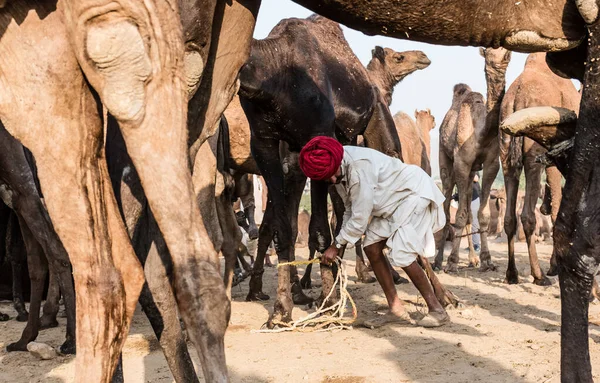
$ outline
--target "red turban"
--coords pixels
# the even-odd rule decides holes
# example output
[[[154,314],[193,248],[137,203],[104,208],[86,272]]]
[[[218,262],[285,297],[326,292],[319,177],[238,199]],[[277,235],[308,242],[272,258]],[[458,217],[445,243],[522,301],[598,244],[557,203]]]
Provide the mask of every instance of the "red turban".
[[[334,176],[342,162],[344,152],[343,147],[338,141],[333,138],[324,136],[317,136],[310,140],[301,150],[299,160],[299,165],[306,176],[313,180],[326,180]]]

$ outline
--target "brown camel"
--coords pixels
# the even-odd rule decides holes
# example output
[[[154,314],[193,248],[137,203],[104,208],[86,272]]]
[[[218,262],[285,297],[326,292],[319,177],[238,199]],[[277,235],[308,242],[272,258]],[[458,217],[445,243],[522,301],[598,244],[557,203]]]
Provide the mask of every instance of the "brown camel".
[[[507,196],[507,207],[504,226],[508,239],[508,249],[509,261],[506,273],[506,283],[515,284],[519,282],[514,253],[514,237],[517,232],[516,212],[517,196],[521,174],[524,167],[526,183],[524,202],[521,214],[521,220],[528,247],[531,271],[535,285],[547,285],[552,284],[540,268],[536,250],[536,207],[538,199],[542,192],[541,183],[542,172],[546,167],[535,159],[546,151],[543,147],[528,138],[516,137],[501,132],[501,148],[500,152]],[[535,53],[528,56],[523,73],[511,85],[502,103],[500,118],[503,120],[516,111],[529,107],[540,106],[564,107],[573,110],[579,110],[580,95],[570,80],[562,78],[553,73],[545,62],[546,53]],[[561,196],[561,175],[554,166],[547,169],[547,181],[550,186],[552,201],[551,205],[553,222],[556,218]]]
[[[178,6],[158,0],[140,4],[124,0],[117,3],[66,0],[42,3],[32,1],[10,2],[0,12],[3,33],[0,48],[6,58],[2,65],[2,99],[0,117],[9,132],[31,150],[34,155],[49,214],[72,262],[77,293],[77,380],[110,381],[144,280],[142,270],[134,254],[116,206],[104,159],[102,122],[98,104],[87,84],[93,86],[107,111],[116,118],[173,261],[173,284],[180,311],[192,340],[200,352],[206,380],[223,381],[227,379],[223,341],[230,306],[217,269],[217,255],[210,244],[195,201],[185,144],[188,136],[185,128],[187,87],[205,89],[203,102],[210,105],[214,96],[217,107],[208,109],[218,117],[234,91],[235,74],[245,59],[254,23],[234,23],[228,17],[233,9],[247,8],[235,2],[201,9],[208,26],[216,18],[215,36],[208,35],[215,45],[189,46],[185,61]],[[209,127],[213,125],[207,113],[198,113]],[[217,72],[211,68],[221,60],[228,63]],[[44,35],[44,49],[32,47]],[[235,36],[230,46],[223,37]],[[198,83],[204,66],[206,76]],[[188,82],[184,83],[184,61]],[[161,178],[154,177],[160,168]],[[226,55],[230,48],[236,54]],[[199,60],[203,53],[208,60]]]
[[[407,114],[403,112],[399,112],[394,115],[394,121],[402,146],[402,151],[403,161],[408,164],[413,164],[419,166],[431,176],[430,156],[429,158],[430,148],[430,138],[429,133],[435,126],[435,121],[429,110],[424,111],[415,111],[416,122]]]
[[[499,169],[498,152],[498,120],[500,104],[504,95],[505,75],[510,58],[510,52],[502,48],[481,50],[485,60],[485,72],[488,91],[486,104],[481,94],[471,91],[468,86],[461,84],[455,85],[452,105],[440,127],[440,173],[446,198],[444,208],[449,223],[449,207],[455,184],[458,190],[459,205],[454,226],[457,234],[462,234],[464,228],[470,220],[470,206],[473,180],[476,171],[483,169],[482,186],[478,215],[481,233],[481,271],[495,269],[490,257],[487,236],[490,216],[488,202],[491,186]],[[455,236],[452,251],[449,257],[445,271],[456,273],[461,236]],[[441,268],[445,244],[440,239],[434,267]],[[476,266],[479,262],[473,250],[469,252],[470,266]],[[447,233],[450,227],[448,223],[443,230]],[[446,238],[446,233],[440,238]]]

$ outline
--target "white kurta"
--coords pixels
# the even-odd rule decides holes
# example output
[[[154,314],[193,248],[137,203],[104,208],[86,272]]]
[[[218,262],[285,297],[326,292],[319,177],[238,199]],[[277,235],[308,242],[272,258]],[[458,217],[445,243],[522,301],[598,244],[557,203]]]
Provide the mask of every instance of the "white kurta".
[[[385,155],[373,149],[345,146],[343,160],[341,166],[343,178],[341,183],[336,185],[336,189],[344,201],[346,209],[341,230],[335,241],[341,244],[356,243],[365,233],[364,246],[384,240],[390,249],[389,255],[391,263],[399,267],[406,267],[413,263],[418,255],[432,257],[435,253],[435,242],[433,234],[445,226],[445,217],[442,206],[445,198],[429,175],[418,166],[405,164],[399,160]]]

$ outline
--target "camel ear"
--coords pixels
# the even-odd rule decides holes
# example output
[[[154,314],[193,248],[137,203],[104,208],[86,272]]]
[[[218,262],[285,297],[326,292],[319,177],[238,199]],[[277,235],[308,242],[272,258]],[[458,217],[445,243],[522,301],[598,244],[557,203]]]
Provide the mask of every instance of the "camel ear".
[[[428,108],[426,109],[427,113],[431,115],[431,110]]]
[[[417,117],[419,113],[420,112],[416,109],[415,108],[414,115],[416,119]]]
[[[482,47],[480,47],[479,50],[480,55],[483,57],[485,57],[485,49]]]
[[[377,58],[381,61],[384,62],[385,58],[385,53],[384,49],[380,46],[376,46],[372,51],[372,56],[373,58]]]

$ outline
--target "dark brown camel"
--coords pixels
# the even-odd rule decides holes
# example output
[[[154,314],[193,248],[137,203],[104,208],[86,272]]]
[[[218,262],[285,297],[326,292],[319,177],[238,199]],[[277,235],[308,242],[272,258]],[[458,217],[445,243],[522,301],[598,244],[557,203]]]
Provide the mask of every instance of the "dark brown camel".
[[[535,211],[538,199],[541,194],[541,175],[546,166],[535,160],[546,151],[543,147],[528,138],[514,137],[501,132],[500,143],[500,154],[506,190],[507,200],[504,228],[508,238],[508,251],[509,259],[505,282],[515,285],[519,280],[515,259],[514,244],[517,228],[516,215],[517,195],[521,173],[524,167],[526,181],[525,198],[521,215],[521,220],[528,247],[531,271],[535,285],[548,285],[552,282],[546,277],[540,267],[536,250],[536,215]],[[554,75],[546,63],[546,53],[535,53],[528,56],[524,70],[509,88],[502,104],[500,117],[502,121],[513,113],[521,109],[537,106],[550,106],[563,107],[577,111],[579,107],[580,96],[571,81]],[[561,174],[554,168],[549,168],[547,178],[553,201],[552,205],[553,221],[555,221],[561,197]]]
[[[498,123],[501,102],[504,95],[506,69],[511,57],[510,52],[502,48],[481,50],[485,60],[485,74],[487,86],[487,99],[485,103],[482,95],[476,92],[472,92],[468,86],[461,84],[455,86],[452,104],[440,127],[440,174],[446,199],[444,205],[447,221],[444,232],[440,238],[446,238],[450,225],[449,208],[455,185],[458,191],[459,205],[454,224],[455,234],[461,234],[471,219],[470,205],[473,181],[476,172],[483,169],[482,184],[478,216],[481,233],[481,271],[494,270],[488,247],[487,234],[490,216],[488,202],[491,186],[499,170]],[[457,272],[461,235],[454,237],[452,249],[445,268],[446,272]],[[434,267],[441,268],[444,249],[444,240],[437,243],[438,251]],[[473,250],[469,252],[470,266],[476,266],[479,262]]]
[[[596,141],[600,127],[596,124],[600,119],[597,97],[600,91],[599,60],[594,60],[600,52],[600,25],[598,21],[598,3],[592,0],[562,0],[550,2],[538,0],[526,3],[483,1],[474,4],[458,1],[437,2],[380,0],[376,1],[333,0],[325,2],[317,0],[293,0],[303,6],[341,23],[369,34],[378,34],[437,44],[454,45],[499,46],[518,51],[559,51],[581,46],[568,52],[549,54],[547,58],[553,70],[583,81],[584,86],[574,150],[571,161],[576,169],[567,176],[561,205],[555,228],[554,244],[561,288],[562,317],[561,346],[561,381],[566,382],[593,382],[589,354],[587,301],[592,285],[593,273],[600,260],[600,255],[587,256],[592,245],[592,238],[597,238],[599,215],[594,213],[598,208],[597,203],[587,203],[589,199],[588,187],[597,184],[600,176],[594,169],[594,160],[598,154]]]

